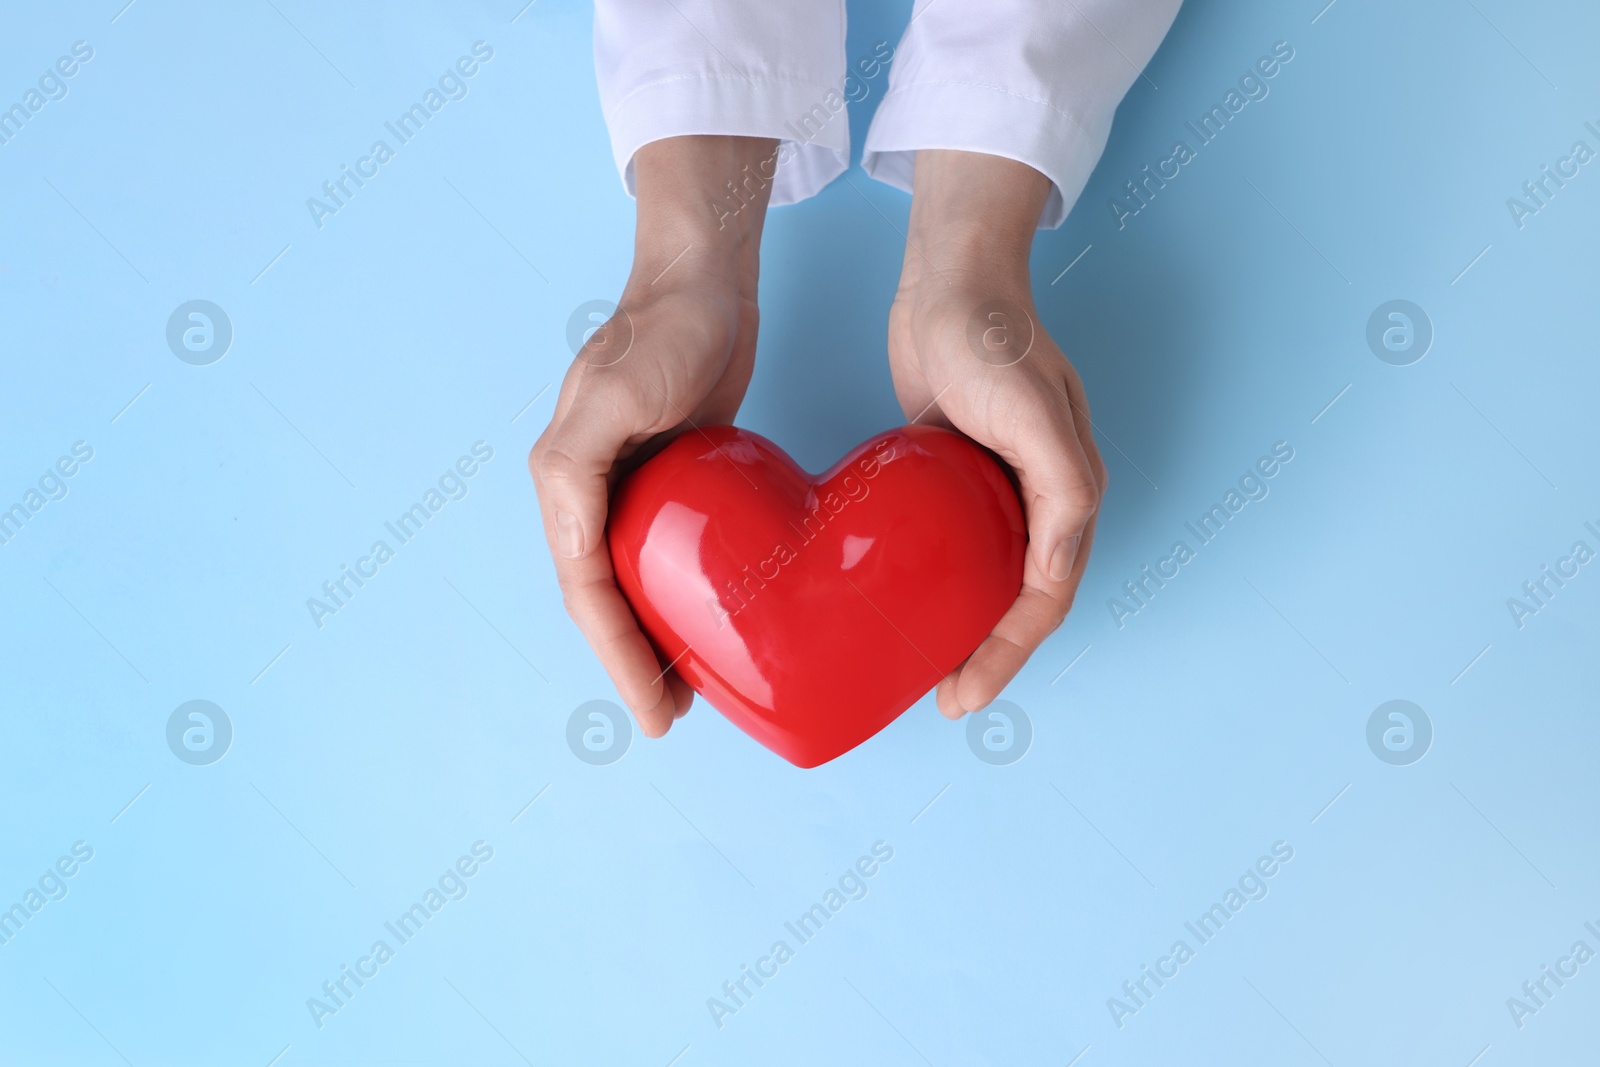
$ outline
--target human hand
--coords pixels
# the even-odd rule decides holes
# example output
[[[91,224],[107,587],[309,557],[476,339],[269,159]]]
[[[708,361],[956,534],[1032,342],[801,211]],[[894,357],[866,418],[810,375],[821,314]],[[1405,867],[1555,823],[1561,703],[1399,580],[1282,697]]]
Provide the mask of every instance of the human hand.
[[[969,659],[936,686],[936,700],[942,714],[954,719],[990,703],[1068,613],[1086,564],[1108,473],[1093,440],[1083,386],[1075,370],[1039,324],[1031,296],[1027,256],[1050,183],[1042,174],[1016,161],[977,153],[923,150],[917,155],[911,221],[902,278],[889,318],[889,358],[897,397],[908,420],[952,426],[999,455],[1016,474],[1030,538],[1019,597]]]
[[[671,138],[645,145],[634,156],[638,203],[635,261],[615,314],[586,343],[565,374],[550,424],[535,443],[528,460],[565,605],[647,737],[659,737],[690,708],[693,692],[656,654],[617,587],[605,535],[610,490],[627,465],[656,438],[704,424],[731,424],[747,389],[753,368],[758,318],[756,298],[759,242],[770,186],[755,190],[750,202],[731,201],[725,184],[773,157],[775,140],[703,136]]]

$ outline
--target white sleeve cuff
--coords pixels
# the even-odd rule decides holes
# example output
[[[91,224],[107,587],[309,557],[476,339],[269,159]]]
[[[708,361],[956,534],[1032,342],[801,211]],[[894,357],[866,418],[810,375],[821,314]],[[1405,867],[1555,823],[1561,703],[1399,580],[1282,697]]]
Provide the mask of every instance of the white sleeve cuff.
[[[636,196],[633,157],[642,145],[672,136],[713,135],[775,138],[781,141],[770,204],[775,207],[810,198],[847,169],[849,162],[849,126],[845,100],[836,85],[798,81],[752,80],[738,76],[706,73],[669,77],[639,87],[620,100],[606,116],[614,157],[628,195]]]
[[[1051,180],[1053,186],[1038,222],[1041,228],[1057,228],[1081,193],[1108,140],[1110,125],[1088,130],[1073,117],[1044,102],[1019,96],[994,86],[923,81],[889,91],[880,105],[866,140],[862,163],[869,176],[910,193],[912,189],[915,155],[918,149],[962,150],[1000,156],[1031,166]]]
[[[889,87],[866,139],[863,166],[872,177],[908,191],[912,188],[915,152],[921,149],[965,150],[1004,157],[1026,164],[1050,178],[1053,187],[1038,223],[1044,229],[1059,226],[1083,190],[1108,141],[1116,108],[1157,48],[1176,15],[1181,0],[1072,0],[1063,6],[1046,0],[926,0],[912,19],[898,49]]]
[[[747,0],[596,0],[594,48],[598,87],[615,161],[629,196],[637,195],[632,158],[642,145],[669,137],[699,135],[771,138],[780,141],[776,169],[762,168],[773,183],[769,204],[782,205],[810,197],[847,168],[849,160],[849,122],[841,86],[845,67],[845,10],[843,0],[816,0],[802,4]]]

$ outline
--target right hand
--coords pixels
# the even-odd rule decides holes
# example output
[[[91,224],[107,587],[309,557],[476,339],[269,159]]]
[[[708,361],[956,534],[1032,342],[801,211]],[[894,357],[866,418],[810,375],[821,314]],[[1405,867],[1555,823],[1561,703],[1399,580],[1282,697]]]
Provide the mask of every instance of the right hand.
[[[765,197],[721,221],[707,206],[748,160],[776,150],[775,142],[738,138],[685,137],[645,145],[634,157],[639,189],[639,221],[634,267],[615,314],[584,346],[565,374],[551,422],[530,451],[529,464],[565,605],[647,737],[661,737],[692,703],[692,689],[657,656],[616,584],[606,538],[609,493],[631,459],[653,439],[708,424],[731,424],[747,389],[753,369],[757,330],[756,275]]]

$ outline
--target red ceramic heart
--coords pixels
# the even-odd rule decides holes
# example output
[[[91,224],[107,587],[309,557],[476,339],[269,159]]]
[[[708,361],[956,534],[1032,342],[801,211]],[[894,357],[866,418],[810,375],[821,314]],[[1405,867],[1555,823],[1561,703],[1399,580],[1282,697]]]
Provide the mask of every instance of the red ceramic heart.
[[[1017,597],[1023,568],[1026,530],[1016,494],[996,461],[964,437],[934,427],[908,426],[873,437],[821,476],[810,476],[769,440],[730,426],[685,432],[621,483],[612,502],[608,538],[618,584],[665,663],[740,729],[797,766],[813,768],[872,738],[971,654]]]

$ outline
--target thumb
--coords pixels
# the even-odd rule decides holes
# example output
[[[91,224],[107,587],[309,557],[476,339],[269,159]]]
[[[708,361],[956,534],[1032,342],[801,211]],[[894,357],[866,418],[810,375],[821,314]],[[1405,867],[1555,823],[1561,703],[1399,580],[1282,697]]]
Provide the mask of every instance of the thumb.
[[[1093,468],[1076,431],[1071,411],[1065,403],[1042,405],[1012,441],[1001,443],[1018,476],[1027,518],[1030,546],[1038,571],[1054,583],[1066,582],[1071,575],[1083,532],[1099,505],[1099,491]]]
[[[631,423],[618,415],[617,405],[588,392],[577,396],[560,421],[549,429],[547,441],[536,452],[534,473],[546,502],[547,533],[558,557],[569,560],[582,559],[602,541],[607,515],[609,486],[608,477],[619,455],[631,440]]]

